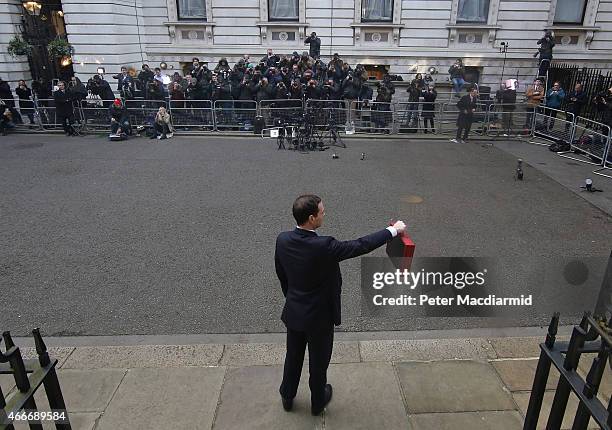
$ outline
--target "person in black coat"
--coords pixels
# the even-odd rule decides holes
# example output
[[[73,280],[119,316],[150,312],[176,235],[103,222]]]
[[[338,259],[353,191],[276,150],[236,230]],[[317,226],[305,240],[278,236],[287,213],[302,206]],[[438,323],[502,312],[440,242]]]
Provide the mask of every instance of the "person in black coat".
[[[67,136],[71,136],[76,135],[73,125],[75,119],[74,115],[72,94],[70,92],[63,81],[58,82],[58,90],[53,93],[55,103],[57,120],[63,127],[64,131]]]
[[[428,86],[427,89],[422,92],[423,101],[421,117],[425,120],[423,125],[425,134],[429,133],[428,132],[428,121],[430,124],[432,133],[435,133],[435,126],[434,122],[435,114],[435,108],[436,110],[435,102],[437,98],[437,92],[433,86]]]
[[[502,122],[502,126],[508,135],[513,126],[513,112],[515,111],[516,105],[517,96],[516,91],[512,88],[507,86],[507,85],[504,81],[501,85],[500,90],[496,91],[496,97],[497,102],[502,105],[499,108],[501,112]]]
[[[23,122],[19,113],[15,107],[15,103],[11,89],[8,82],[4,81],[0,77],[0,99],[2,99],[6,108],[8,108],[12,116],[12,121],[17,124],[22,124]]]
[[[366,254],[383,245],[405,229],[405,224],[400,220],[392,226],[356,240],[343,242],[329,236],[320,236],[314,231],[323,224],[325,209],[320,198],[314,195],[302,195],[295,200],[292,211],[297,224],[294,230],[281,233],[276,240],[275,257],[275,268],[285,300],[281,318],[287,329],[287,349],[282,383],[279,389],[285,411],[291,411],[300,380],[305,350],[308,344],[311,399],[311,413],[318,416],[332,398],[332,387],[327,382],[327,370],[332,353],[334,326],[341,324],[341,289],[342,281],[339,262]]]
[[[127,135],[131,134],[131,130],[127,108],[126,108],[121,99],[116,98],[113,103],[109,109],[109,115],[111,123],[111,135],[125,134]]]
[[[457,122],[458,129],[457,130],[456,139],[451,140],[456,143],[466,143],[468,138],[477,105],[478,95],[478,91],[476,87],[472,87],[469,93],[461,98],[457,103],[457,107],[459,111]]]
[[[32,99],[32,92],[30,88],[29,89],[24,79],[18,82],[18,86],[15,91],[19,99],[19,106],[21,113],[27,115],[30,121],[30,125],[34,125],[34,105]]]
[[[312,32],[310,36],[309,37],[305,39],[305,44],[309,44],[309,56],[315,59],[319,59],[320,55],[321,39],[317,37],[316,32]]]
[[[550,64],[553,58],[553,49],[555,45],[554,36],[551,30],[546,30],[544,36],[536,42],[540,46],[534,57],[539,57],[539,64],[538,77],[546,77]]]

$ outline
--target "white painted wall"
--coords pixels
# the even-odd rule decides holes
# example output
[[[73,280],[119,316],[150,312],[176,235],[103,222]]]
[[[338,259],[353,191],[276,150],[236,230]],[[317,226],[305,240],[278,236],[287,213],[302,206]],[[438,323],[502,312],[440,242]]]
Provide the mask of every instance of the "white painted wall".
[[[335,51],[353,63],[389,65],[391,73],[411,77],[415,71],[423,72],[433,65],[441,71],[436,79],[444,80],[449,65],[458,57],[462,57],[467,65],[482,67],[481,83],[495,86],[499,79],[503,57],[498,48],[501,41],[509,42],[511,48],[507,56],[506,77],[517,76],[527,82],[536,72],[536,61],[532,56],[537,48],[535,41],[540,37],[544,28],[552,23],[551,10],[556,0],[492,0],[493,7],[489,24],[494,23],[495,29],[460,29],[455,32],[481,32],[484,40],[479,44],[460,43],[449,26],[454,22],[453,15],[458,0],[396,0],[401,9],[396,18],[396,24],[402,25],[397,40],[379,44],[364,43],[363,34],[368,30],[353,25],[360,14],[354,10],[361,0],[300,0],[301,13],[307,26],[305,32],[316,31],[322,40],[322,55],[325,60]],[[194,55],[213,65],[223,56],[233,63],[246,53],[257,59],[270,47],[280,53],[300,52],[308,48],[299,37],[292,43],[279,43],[263,37],[258,23],[262,20],[262,0],[206,0],[211,7],[209,25],[176,25],[175,34],[171,35],[170,14],[175,0],[62,0],[68,36],[75,49],[75,71],[83,78],[90,77],[99,65],[104,66],[108,75],[118,72],[121,65],[131,65],[139,69],[143,59],[153,67],[164,61],[177,70],[180,62],[189,62]],[[591,26],[597,27],[590,44],[584,42],[585,31],[578,31],[582,42],[577,46],[560,46],[554,51],[556,60],[603,68],[612,68],[612,0],[589,0],[591,5],[597,5]],[[14,31],[14,24],[19,22],[18,0],[0,0],[0,74],[11,72],[12,80],[19,79],[27,68],[27,62],[14,60],[5,56],[6,43]],[[204,40],[183,40],[178,34],[180,30],[202,30],[211,32]],[[333,1],[333,33],[330,28]],[[354,37],[361,30],[361,39]]]

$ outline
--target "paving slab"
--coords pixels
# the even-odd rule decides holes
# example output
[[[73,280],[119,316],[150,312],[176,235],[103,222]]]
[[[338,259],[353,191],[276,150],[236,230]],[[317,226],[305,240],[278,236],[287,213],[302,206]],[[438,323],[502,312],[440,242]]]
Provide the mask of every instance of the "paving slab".
[[[176,429],[211,429],[213,419],[223,380],[225,368],[219,367],[210,368],[161,369],[132,369],[128,371],[123,381],[98,424],[96,430],[124,430]]]
[[[543,331],[543,337],[519,337],[497,338],[491,338],[489,341],[499,358],[537,358],[540,354],[540,343],[544,342],[546,333]]]
[[[462,412],[500,410],[512,410],[516,407],[509,392],[503,385],[494,369],[490,364],[476,361],[462,361],[445,361],[425,363],[419,362],[409,362],[397,363],[396,366],[409,413]]]
[[[393,367],[390,363],[355,363],[352,364],[331,365],[328,372],[328,381],[334,388],[333,397],[325,412],[325,429],[334,430],[373,429],[408,429],[408,418],[405,410],[399,385]]]
[[[517,337],[489,338],[488,340],[494,349],[499,359],[500,358],[538,358],[540,355],[540,349],[539,345],[545,341],[546,335],[546,330],[544,327],[542,331],[542,336],[538,337]],[[569,341],[569,336],[557,336],[557,341]]]
[[[360,350],[362,361],[366,362],[373,361],[404,361],[408,360],[421,361],[457,359],[485,359],[496,358],[495,352],[489,343],[484,339],[446,339],[424,340],[395,340],[373,341],[364,341],[360,342]]]
[[[423,414],[409,415],[410,425],[411,430],[519,430],[523,429],[523,420],[520,414],[516,411],[490,411],[486,412],[471,412],[449,413]]]
[[[491,362],[497,372],[504,383],[510,391],[530,391],[532,388],[536,369],[538,362],[537,358],[527,360],[498,360]],[[559,378],[559,374],[555,367],[551,366],[549,377],[547,381],[547,389],[555,389]]]
[[[573,421],[578,405],[578,401],[575,395],[570,394],[569,400],[562,424],[561,430],[571,430]],[[544,396],[540,417],[537,427],[538,430],[542,430],[546,428],[546,424],[551,408],[554,396],[554,391],[547,391]],[[513,393],[513,397],[524,417],[529,403],[530,393]],[[591,418],[588,428],[591,429],[601,429]]]
[[[319,429],[324,425],[321,417],[313,417],[310,413],[310,396],[307,373],[303,373],[297,395],[294,401],[294,409],[290,412],[285,412],[282,406],[280,395],[278,391],[282,378],[282,366],[249,366],[237,368],[228,368],[213,428],[214,430],[229,429],[290,429],[294,430]]]
[[[271,365],[283,364],[286,352],[286,345],[283,343],[247,343],[243,344],[226,344],[221,361],[221,365],[234,366]],[[331,360],[332,363],[347,363],[360,361],[359,347],[357,342],[335,342]],[[308,363],[308,351],[306,351],[305,358],[305,363]]]
[[[78,347],[61,368],[91,369],[104,368],[171,368],[211,366],[218,366],[223,350],[223,345],[215,344],[201,344],[197,345],[153,345],[131,346]]]
[[[58,372],[58,377],[67,409],[71,412],[103,412],[110,402],[112,397],[126,374],[126,370],[122,369],[106,369],[86,370],[60,369]],[[50,409],[45,393],[44,388],[41,387],[35,394],[35,399],[41,411]]]
[[[0,374],[0,388],[1,388],[4,395],[7,396],[12,391],[15,386],[15,383],[13,375],[4,374]]]

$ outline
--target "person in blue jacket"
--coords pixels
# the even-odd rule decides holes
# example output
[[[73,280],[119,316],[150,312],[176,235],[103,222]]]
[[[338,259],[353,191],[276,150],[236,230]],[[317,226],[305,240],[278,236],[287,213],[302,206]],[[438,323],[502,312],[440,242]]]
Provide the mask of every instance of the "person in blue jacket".
[[[544,125],[547,130],[552,130],[554,127],[555,119],[559,110],[560,110],[566,95],[559,82],[555,82],[552,88],[547,91],[546,98],[546,109]]]

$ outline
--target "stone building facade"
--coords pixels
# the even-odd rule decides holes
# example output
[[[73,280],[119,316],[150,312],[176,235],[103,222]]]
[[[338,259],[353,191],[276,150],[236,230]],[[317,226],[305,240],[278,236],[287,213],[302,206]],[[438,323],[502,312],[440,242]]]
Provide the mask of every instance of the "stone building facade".
[[[556,35],[555,61],[608,69],[612,64],[612,0],[60,0],[68,39],[74,47],[73,66],[76,75],[86,79],[103,66],[108,73],[117,73],[122,64],[138,68],[145,61],[153,67],[166,62],[169,71],[180,70],[196,56],[213,67],[224,56],[232,64],[246,53],[258,59],[270,48],[279,53],[308,50],[303,41],[314,30],[322,40],[321,55],[326,61],[335,52],[353,64],[361,63],[372,68],[376,66],[409,79],[417,72],[426,72],[433,66],[440,74],[433,76],[438,82],[446,80],[449,65],[458,57],[478,75],[480,84],[494,85],[500,80],[504,54],[500,53],[501,42],[509,45],[504,70],[505,78],[517,77],[525,82],[536,74],[536,43],[545,29],[552,29]],[[12,81],[29,75],[27,59],[10,57],[5,53],[8,40],[18,31],[23,9],[20,1],[0,0],[0,74]]]

